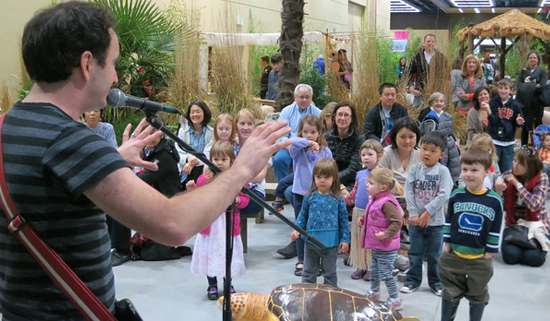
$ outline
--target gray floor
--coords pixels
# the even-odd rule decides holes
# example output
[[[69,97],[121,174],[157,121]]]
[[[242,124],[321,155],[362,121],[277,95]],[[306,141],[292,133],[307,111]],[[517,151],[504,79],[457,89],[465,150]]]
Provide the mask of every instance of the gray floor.
[[[118,298],[131,298],[144,320],[166,321],[189,320],[222,320],[222,314],[214,302],[206,298],[207,279],[190,274],[190,256],[175,261],[155,262],[132,261],[115,268],[117,294]],[[498,254],[494,259],[494,276],[489,284],[491,299],[485,311],[483,321],[519,320],[549,320],[550,309],[548,301],[550,290],[550,262],[539,268],[505,265]],[[262,224],[255,224],[253,219],[249,219],[249,243],[248,252],[245,256],[247,268],[246,275],[234,279],[233,283],[237,291],[242,292],[269,293],[275,286],[292,283],[299,283],[301,279],[293,275],[295,259],[283,260],[274,251],[288,243],[291,229],[276,217],[268,215]],[[440,298],[431,293],[425,279],[421,288],[416,292],[409,294],[400,294],[404,302],[403,316],[416,316],[423,320],[440,320]],[[369,289],[370,283],[362,280],[351,280],[350,275],[353,269],[344,265],[340,258],[338,264],[339,287],[365,294]],[[468,303],[464,299],[460,306],[456,320],[468,320]],[[285,205],[284,215],[293,219],[292,206]],[[194,238],[185,245],[192,246]],[[387,298],[387,292],[383,293],[383,298]],[[398,282],[399,287],[403,284]]]

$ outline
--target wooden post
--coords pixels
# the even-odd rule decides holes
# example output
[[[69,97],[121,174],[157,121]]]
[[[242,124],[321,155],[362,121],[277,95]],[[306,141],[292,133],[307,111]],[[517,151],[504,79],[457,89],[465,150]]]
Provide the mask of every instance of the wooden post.
[[[518,68],[519,68],[518,72],[518,76],[519,74],[523,68],[524,64],[527,60],[527,47],[528,49],[526,33],[519,36],[520,37],[519,54],[520,52],[519,64]]]
[[[506,72],[505,70],[506,50],[506,37],[502,36],[504,37],[501,37],[501,51],[499,59],[499,75],[498,80],[500,80],[504,78]]]
[[[472,33],[468,33],[468,52],[469,54],[473,54],[474,52],[474,43],[473,45],[474,35]]]
[[[464,58],[464,54],[466,50],[464,43],[464,40],[463,40],[459,42],[459,47],[460,47],[459,51],[458,56],[463,59]]]

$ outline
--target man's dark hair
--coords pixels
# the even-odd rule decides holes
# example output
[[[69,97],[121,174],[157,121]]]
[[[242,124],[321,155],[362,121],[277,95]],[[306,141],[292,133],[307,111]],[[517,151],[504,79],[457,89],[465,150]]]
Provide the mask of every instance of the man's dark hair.
[[[278,63],[282,61],[282,56],[279,54],[273,54],[271,57],[271,63],[274,64]]]
[[[52,83],[68,79],[73,74],[73,69],[79,67],[82,54],[86,51],[90,51],[100,66],[104,66],[111,39],[109,31],[115,24],[115,20],[105,8],[93,3],[70,1],[42,10],[29,21],[25,27],[22,40],[22,52],[23,60],[30,78],[34,81]]]
[[[266,55],[267,56],[262,56],[260,59],[265,62],[269,63],[269,61],[270,61],[268,56]]]
[[[446,134],[443,133],[439,131],[433,131],[425,133],[422,137],[421,145],[426,144],[430,144],[440,148],[441,151],[444,152],[446,148],[447,143],[447,139]]]
[[[394,84],[390,83],[383,83],[379,88],[379,95],[383,95],[382,94],[385,88],[394,88],[396,91],[397,94],[398,90],[396,86]]]

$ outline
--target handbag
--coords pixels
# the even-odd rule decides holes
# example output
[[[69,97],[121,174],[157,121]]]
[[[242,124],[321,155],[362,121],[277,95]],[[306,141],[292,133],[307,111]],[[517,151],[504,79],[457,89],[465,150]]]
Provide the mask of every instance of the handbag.
[[[511,225],[504,230],[504,237],[503,239],[506,243],[515,245],[525,249],[536,249],[538,245],[536,239],[533,238],[529,239],[528,234],[529,230],[528,227],[521,225],[515,224]]]
[[[6,182],[2,150],[2,141],[0,136],[0,201],[2,208],[8,219],[8,229],[11,234],[15,234],[31,255],[44,270],[53,281],[88,321],[143,321],[130,301],[126,299],[115,303],[116,313],[116,318],[95,295],[61,258],[61,257],[38,236],[29,224],[26,224],[17,207],[11,198]],[[0,134],[2,126],[6,113],[0,117]],[[117,318],[120,314],[121,318]]]

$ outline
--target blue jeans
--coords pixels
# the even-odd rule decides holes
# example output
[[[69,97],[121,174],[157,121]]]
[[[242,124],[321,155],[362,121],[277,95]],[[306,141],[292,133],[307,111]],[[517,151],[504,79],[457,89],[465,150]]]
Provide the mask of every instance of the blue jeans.
[[[273,169],[277,182],[278,182],[288,175],[290,171],[290,167],[292,162],[292,159],[288,151],[284,149],[280,149],[273,157]]]
[[[273,195],[277,197],[284,198],[285,196],[285,191],[288,186],[292,186],[293,184],[294,177],[294,173],[290,173],[285,177],[279,180],[278,179],[277,186],[275,189],[273,193]]]
[[[422,266],[424,256],[427,260],[427,269],[428,283],[431,287],[440,282],[439,272],[437,264],[441,253],[443,240],[443,226],[436,226],[420,227],[409,224],[410,249],[407,255],[409,255],[410,267],[406,277],[406,283],[411,283],[418,287],[422,282]]]
[[[539,243],[536,249],[525,249],[515,245],[510,244],[503,240],[501,246],[502,257],[504,262],[511,265],[520,264],[529,266],[534,267],[539,267],[543,265],[546,260],[546,256],[547,252],[543,250]],[[503,232],[503,235],[507,232]]]
[[[501,146],[495,145],[498,158],[498,163],[501,173],[503,173],[508,170],[512,169],[513,162],[514,156],[514,145],[506,146]]]

